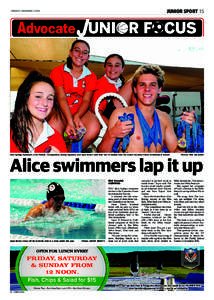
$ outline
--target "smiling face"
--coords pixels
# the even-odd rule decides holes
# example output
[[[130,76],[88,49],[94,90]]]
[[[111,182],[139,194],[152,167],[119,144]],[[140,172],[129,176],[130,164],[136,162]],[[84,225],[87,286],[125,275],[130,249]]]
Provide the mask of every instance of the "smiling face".
[[[72,50],[69,51],[69,54],[72,59],[72,65],[79,67],[81,67],[88,61],[90,56],[89,55],[89,50],[86,44],[81,42],[77,42]]]
[[[29,95],[27,106],[28,104],[28,109],[30,112],[32,116],[33,120],[42,121],[49,115],[53,107],[54,103],[54,98],[55,92],[52,86],[49,84],[45,82],[36,82],[32,87],[30,91],[30,97]]]
[[[155,105],[157,96],[161,93],[161,88],[159,88],[157,78],[155,75],[151,74],[142,74],[138,79],[138,81],[136,87],[134,87],[134,91],[137,96],[138,102],[140,104],[147,106],[151,106]]]
[[[122,63],[120,59],[116,56],[115,56],[108,59],[105,65],[105,72],[107,76],[107,77],[114,81],[118,81],[117,80],[123,71],[124,69],[124,67],[122,67]]]

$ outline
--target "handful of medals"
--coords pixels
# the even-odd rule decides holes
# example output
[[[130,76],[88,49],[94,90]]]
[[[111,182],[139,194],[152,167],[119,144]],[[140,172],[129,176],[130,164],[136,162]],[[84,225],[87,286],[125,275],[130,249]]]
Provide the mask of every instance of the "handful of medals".
[[[76,142],[80,141],[86,132],[86,128],[85,127],[81,127],[77,130],[76,131],[76,135],[74,136],[75,135],[71,135],[68,137]]]
[[[71,153],[81,153],[82,151],[83,141],[83,137],[86,132],[86,128],[85,127],[81,127],[77,130],[76,131],[76,135],[70,135],[69,137],[72,142],[71,145]]]
[[[200,153],[204,152],[204,138],[200,124],[198,118],[198,117],[195,113],[195,116],[196,122],[193,122],[192,126],[192,130],[190,124],[182,120],[180,122],[177,129],[178,143],[178,147],[182,149],[186,149],[187,152],[196,153]],[[185,130],[186,138],[186,139],[182,137]],[[191,130],[192,131],[192,135],[191,132]]]

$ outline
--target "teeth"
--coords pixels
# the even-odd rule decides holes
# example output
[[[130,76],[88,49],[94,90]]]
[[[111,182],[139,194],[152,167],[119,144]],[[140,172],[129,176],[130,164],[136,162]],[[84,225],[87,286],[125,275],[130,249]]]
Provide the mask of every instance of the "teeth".
[[[47,109],[38,108],[39,111],[43,112],[47,112]]]

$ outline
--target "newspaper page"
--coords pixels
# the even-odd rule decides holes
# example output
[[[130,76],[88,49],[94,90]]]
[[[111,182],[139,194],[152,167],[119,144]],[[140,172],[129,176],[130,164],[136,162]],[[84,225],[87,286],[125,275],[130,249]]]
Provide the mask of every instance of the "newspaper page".
[[[96,14],[90,13],[76,14],[69,11],[45,11],[41,9],[32,10],[11,8],[9,21],[10,29],[10,143],[9,165],[10,211],[10,294],[32,294],[61,293],[72,296],[74,292],[107,291],[113,294],[117,291],[129,292],[137,291],[146,296],[164,296],[161,292],[190,297],[192,290],[195,296],[207,291],[204,279],[205,245],[207,237],[206,206],[207,160],[205,143],[206,139],[204,79],[205,65],[206,9],[202,4],[182,7],[171,5],[162,9],[140,10],[134,14]]]

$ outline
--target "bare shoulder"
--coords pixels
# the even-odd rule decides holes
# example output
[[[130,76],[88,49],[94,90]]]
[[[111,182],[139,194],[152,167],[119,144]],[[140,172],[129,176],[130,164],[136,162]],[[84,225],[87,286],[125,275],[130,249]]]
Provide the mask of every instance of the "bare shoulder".
[[[129,114],[130,113],[134,113],[135,109],[135,107],[133,106],[128,106],[126,107],[115,109],[113,113],[112,114],[113,118],[115,116],[121,116],[125,113]]]
[[[124,113],[128,114],[133,113],[134,113],[135,109],[134,111],[134,106],[129,106],[127,107],[126,107],[115,109],[111,115],[110,119],[109,120],[109,128],[113,126],[114,126],[114,124],[118,121],[118,117],[121,116],[123,116]]]
[[[171,120],[169,115],[167,113],[160,110],[156,109],[156,111],[161,122],[165,123],[165,125],[171,124]]]
[[[38,211],[39,212],[44,210],[45,208],[44,204],[40,204],[37,206],[32,208],[31,210],[34,211]]]
[[[26,220],[30,218],[32,218],[42,215],[45,208],[46,207],[42,204],[41,204],[37,206],[30,209],[30,210],[26,216],[25,219]]]

